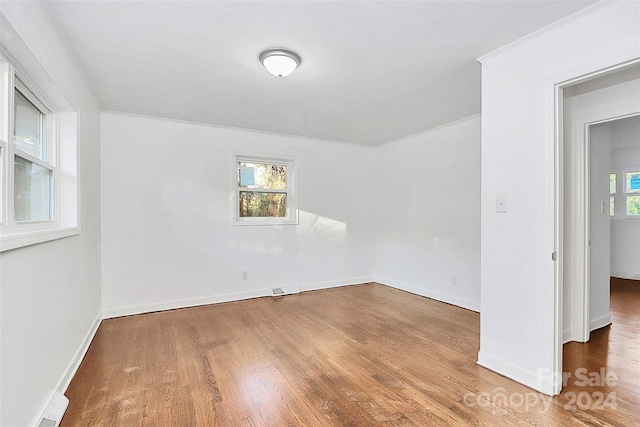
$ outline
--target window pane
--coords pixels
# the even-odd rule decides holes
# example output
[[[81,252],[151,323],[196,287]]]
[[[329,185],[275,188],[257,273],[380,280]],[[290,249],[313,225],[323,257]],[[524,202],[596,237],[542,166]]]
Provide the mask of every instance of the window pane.
[[[610,175],[610,194],[615,194],[616,192],[616,175],[617,174],[613,173],[611,174]]]
[[[15,156],[14,173],[15,180],[14,185],[14,215],[15,221],[21,222],[38,221],[47,221],[51,220],[51,190],[52,172],[48,169],[42,167],[18,156]]]
[[[632,216],[636,216],[640,215],[640,195],[629,195],[631,196],[627,196],[626,205],[626,214]]]
[[[626,173],[626,192],[629,193],[634,193],[639,192],[640,194],[640,172],[628,172],[630,173]]]
[[[270,193],[248,192],[240,192],[239,203],[239,213],[240,217],[286,217],[286,193]]]
[[[287,186],[287,169],[286,165],[267,163],[260,163],[238,162],[238,184],[240,188],[247,188],[281,190],[286,190]]]
[[[610,216],[614,216],[615,214],[615,198],[614,196],[610,196]]]
[[[43,113],[39,110],[17,90],[15,90],[15,107],[14,146],[28,154],[44,161],[44,149],[44,129],[45,117]]]

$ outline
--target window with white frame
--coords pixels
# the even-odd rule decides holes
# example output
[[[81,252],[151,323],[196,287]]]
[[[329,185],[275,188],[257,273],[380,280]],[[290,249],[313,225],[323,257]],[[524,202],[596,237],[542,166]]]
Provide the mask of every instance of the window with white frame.
[[[69,107],[54,87],[39,87],[19,71],[13,62],[3,54],[0,58],[0,141],[0,251],[7,250],[68,236],[78,233],[77,116]],[[53,94],[55,99],[67,108],[62,110],[44,94]]]
[[[610,173],[610,216],[613,217],[615,216],[615,198],[616,194],[617,178],[617,174],[615,173]]]
[[[295,160],[260,156],[235,155],[235,206],[234,225],[274,225],[297,224],[298,220],[296,185],[297,174]]]
[[[625,204],[625,214],[629,217],[640,217],[640,171],[625,172],[625,192],[624,196]]]
[[[13,121],[13,128],[12,143],[8,152],[13,164],[13,184],[9,189],[13,194],[13,200],[9,202],[9,206],[13,202],[13,218],[8,218],[18,223],[53,221],[53,208],[54,198],[53,193],[54,179],[57,179],[54,154],[50,142],[47,116],[51,112],[26,86],[16,79],[15,84],[13,102],[13,115],[9,121]]]

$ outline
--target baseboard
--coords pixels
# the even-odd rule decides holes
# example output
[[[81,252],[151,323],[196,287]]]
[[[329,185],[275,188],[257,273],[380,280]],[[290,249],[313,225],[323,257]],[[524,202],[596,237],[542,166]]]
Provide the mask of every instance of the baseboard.
[[[490,355],[485,352],[480,351],[478,354],[478,365],[495,372],[508,378],[542,393],[549,395],[554,395],[553,375],[539,375],[539,373],[528,370],[497,357]]]
[[[270,296],[272,295],[272,288],[244,292],[234,293],[179,300],[168,301],[134,306],[129,306],[107,309],[103,309],[103,319],[113,318],[168,310],[237,301]],[[301,292],[344,286],[372,281],[370,277],[357,278],[326,282],[309,283],[299,285]]]
[[[480,312],[480,303],[450,295],[444,294],[427,289],[421,288],[403,283],[395,280],[383,277],[375,277],[375,282],[397,289],[405,291],[442,302],[454,305],[477,312]]]
[[[146,304],[106,309],[103,308],[103,319],[113,318],[162,311],[206,305],[243,300],[248,299],[263,297],[271,295],[271,289],[262,289],[253,291],[216,295],[212,295],[204,297],[168,301]]]
[[[355,285],[372,282],[374,281],[372,277],[359,277],[346,280],[331,281],[325,282],[314,283],[299,285],[302,292],[318,290],[327,289],[338,287],[348,286]]]
[[[613,272],[609,275],[612,277],[624,279],[636,280],[640,280],[640,274],[636,273],[622,272]]]
[[[72,379],[80,365],[102,321],[102,313],[98,313],[92,324],[75,354],[62,375],[56,386],[56,390],[65,393]]]
[[[102,320],[102,313],[98,313],[97,315],[71,360],[55,386],[44,403],[42,407],[38,412],[37,416],[31,424],[36,427],[47,411],[56,396],[56,392],[65,393],[72,379],[80,365],[95,335]]]
[[[597,329],[607,326],[611,324],[611,320],[610,315],[608,312],[606,315],[593,319],[590,320],[589,328],[590,332],[591,332]]]

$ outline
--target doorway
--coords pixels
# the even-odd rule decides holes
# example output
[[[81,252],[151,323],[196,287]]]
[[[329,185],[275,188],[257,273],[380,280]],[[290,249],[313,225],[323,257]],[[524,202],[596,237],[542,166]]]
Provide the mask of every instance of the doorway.
[[[610,242],[611,231],[609,181],[609,173],[611,169],[611,122],[640,114],[640,66],[636,65],[562,87],[563,112],[562,179],[562,262],[560,268],[563,284],[562,327],[562,343],[571,341],[587,342],[592,331],[610,324],[609,310]]]

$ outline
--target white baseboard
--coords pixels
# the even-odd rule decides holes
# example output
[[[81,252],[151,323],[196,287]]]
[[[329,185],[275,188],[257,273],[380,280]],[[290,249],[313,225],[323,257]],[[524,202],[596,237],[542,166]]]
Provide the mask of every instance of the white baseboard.
[[[299,285],[302,292],[333,288],[338,287],[348,286],[366,283],[373,282],[373,277],[360,277],[344,280],[315,283]]]
[[[56,389],[64,393],[67,389],[72,379],[80,365],[102,321],[102,313],[98,313],[91,326],[87,332],[83,340],[57,384]]]
[[[636,280],[640,280],[640,274],[636,273],[624,272],[611,272],[611,276],[614,277],[618,278]]]
[[[597,329],[605,327],[611,324],[610,314],[606,314],[608,315],[601,316],[595,319],[590,320],[589,325],[589,331],[591,332]],[[565,344],[572,341],[583,342],[582,340],[573,336],[573,329],[563,329],[563,344]]]
[[[168,301],[115,308],[103,308],[103,319],[134,315],[175,309],[193,307],[212,304],[236,301],[261,297],[271,296],[271,289],[262,289],[260,290],[218,295],[212,295],[204,297]]]
[[[427,289],[421,288],[403,283],[395,280],[383,277],[375,277],[375,282],[397,289],[405,291],[439,301],[454,305],[477,312],[480,312],[480,303],[450,295],[444,294]]]
[[[599,317],[594,319],[591,319],[589,323],[590,332],[603,327],[607,326],[611,324],[611,320],[609,312],[608,314]]]
[[[36,427],[56,397],[56,392],[65,393],[72,379],[80,365],[95,335],[102,320],[102,313],[99,312],[93,322],[72,358],[55,386],[39,411],[38,410],[37,416],[31,424]]]
[[[103,319],[155,312],[183,308],[193,307],[256,298],[270,296],[272,295],[272,288],[251,291],[218,295],[212,295],[204,297],[186,299],[160,302],[133,306],[128,306],[116,308],[103,308]],[[368,277],[357,278],[334,281],[303,284],[299,285],[301,292],[351,285],[354,284],[364,283],[373,280]]]
[[[555,395],[554,389],[553,376],[549,375],[540,376],[538,372],[534,372],[513,364],[502,359],[488,354],[481,351],[478,354],[478,359],[477,364],[481,366],[522,384],[535,390],[548,395]]]

